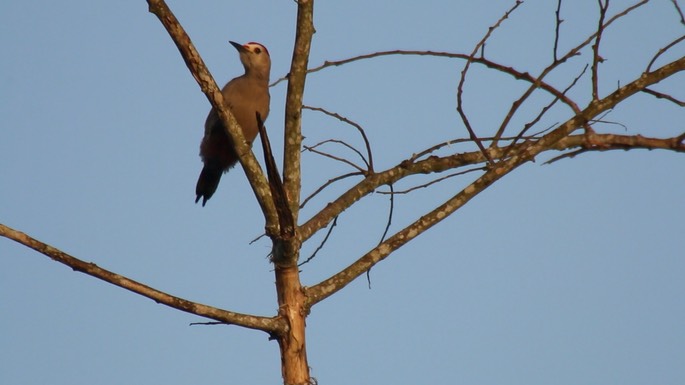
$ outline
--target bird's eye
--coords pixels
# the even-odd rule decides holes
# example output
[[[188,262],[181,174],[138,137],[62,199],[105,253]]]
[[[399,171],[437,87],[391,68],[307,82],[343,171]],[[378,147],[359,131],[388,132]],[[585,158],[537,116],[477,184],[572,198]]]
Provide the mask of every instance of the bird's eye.
[[[258,47],[257,48],[256,47],[254,51],[256,54],[260,54],[261,53],[261,49]]]

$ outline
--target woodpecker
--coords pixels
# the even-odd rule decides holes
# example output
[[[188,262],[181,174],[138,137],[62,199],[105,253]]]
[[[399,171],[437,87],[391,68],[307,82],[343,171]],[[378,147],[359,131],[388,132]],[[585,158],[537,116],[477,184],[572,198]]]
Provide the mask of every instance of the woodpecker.
[[[235,78],[228,82],[222,89],[224,104],[231,112],[242,129],[246,142],[251,146],[258,133],[258,122],[255,113],[259,113],[261,120],[265,121],[269,112],[270,97],[268,84],[269,80],[271,63],[268,51],[262,44],[251,42],[243,45],[230,41],[231,45],[237,50],[245,71],[243,75]],[[200,156],[204,164],[196,186],[196,204],[202,197],[202,207],[210,199],[217,189],[221,176],[235,165],[238,159],[231,140],[219,118],[217,113],[213,107],[206,118],[204,136],[200,145]]]

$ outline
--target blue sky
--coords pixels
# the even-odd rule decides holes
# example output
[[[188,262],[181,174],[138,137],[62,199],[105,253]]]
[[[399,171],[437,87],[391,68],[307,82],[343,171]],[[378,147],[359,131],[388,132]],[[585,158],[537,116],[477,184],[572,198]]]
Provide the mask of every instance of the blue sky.
[[[375,383],[526,384],[681,384],[685,379],[685,257],[683,250],[685,166],[682,154],[643,150],[589,154],[543,166],[552,153],[520,168],[471,201],[467,206],[371,270],[371,290],[362,278],[314,308],[308,320],[308,354],[313,376],[323,384]],[[143,1],[97,2],[77,0],[58,2],[3,2],[0,6],[0,114],[3,124],[0,146],[0,221],[76,256],[178,296],[235,311],[271,316],[276,310],[268,241],[249,242],[263,232],[263,220],[241,169],[224,176],[218,191],[205,208],[193,204],[195,182],[201,166],[197,152],[209,106],[162,26]],[[0,238],[0,384],[238,383],[281,383],[277,344],[262,333],[228,326],[188,326],[203,319],[168,308],[69,269],[8,240]],[[325,70],[308,77],[304,103],[336,111],[363,125],[375,149],[376,169],[387,168],[430,145],[467,134],[455,110],[455,90],[463,62],[442,58],[388,57]],[[380,1],[318,2],[315,8],[315,33],[310,65],[381,50],[410,49],[467,53],[513,1],[435,1],[419,3]],[[295,2],[169,2],[219,84],[241,73],[238,58],[227,40],[262,42],[271,52],[273,80],[287,73],[294,36]],[[603,39],[600,95],[637,77],[658,49],[685,32],[668,0],[650,4],[607,31]],[[327,247],[303,269],[303,284],[313,285],[349,264],[379,241],[388,212],[388,197],[376,193],[343,213]],[[555,1],[528,1],[495,33],[485,50],[491,59],[534,74],[550,62]],[[597,124],[597,131],[664,137],[682,134],[685,110],[640,94],[611,112],[605,120],[624,124]],[[466,89],[466,108],[479,135],[490,135],[525,85],[475,67]],[[397,196],[391,232],[398,231],[472,181],[472,174],[412,194]],[[596,26],[595,0],[564,2],[561,49],[569,49]],[[306,145],[330,136],[362,145],[350,128],[314,112],[304,111],[303,130]],[[303,195],[348,168],[305,152],[303,156]],[[281,156],[285,83],[273,87],[268,127],[277,158]],[[549,78],[562,89],[581,70],[588,57],[587,51]],[[339,194],[352,180],[333,188],[301,211],[305,220]],[[684,97],[685,75],[679,74],[656,88]],[[582,105],[588,102],[587,76],[571,94]],[[540,124],[549,126],[569,117],[561,107]],[[663,64],[685,54],[682,43],[656,64]],[[312,253],[323,233],[304,246],[303,256]],[[512,123],[521,127],[536,110],[532,108]],[[613,1],[613,12],[629,2]]]

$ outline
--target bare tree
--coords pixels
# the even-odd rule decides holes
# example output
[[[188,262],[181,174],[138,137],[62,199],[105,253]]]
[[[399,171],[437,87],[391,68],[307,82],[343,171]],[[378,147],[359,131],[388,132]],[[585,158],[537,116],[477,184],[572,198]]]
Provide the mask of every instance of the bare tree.
[[[175,43],[191,73],[227,127],[264,217],[265,235],[272,241],[271,258],[274,268],[278,305],[278,313],[268,316],[243,314],[198,303],[174,296],[74,257],[19,231],[0,224],[0,235],[14,240],[72,268],[174,308],[219,322],[263,331],[280,344],[283,382],[287,384],[312,384],[307,356],[305,320],[314,306],[370,271],[373,266],[458,210],[476,196],[520,166],[540,159],[551,163],[588,153],[616,150],[655,149],[685,153],[685,133],[672,137],[652,137],[605,132],[606,114],[623,102],[640,94],[647,94],[664,102],[684,107],[683,95],[666,92],[660,87],[685,68],[685,56],[676,53],[676,59],[668,60],[683,43],[684,35],[657,48],[640,75],[611,89],[602,81],[603,37],[606,31],[633,12],[650,4],[647,0],[639,1],[624,9],[612,9],[609,0],[597,0],[596,30],[569,49],[562,49],[559,43],[562,33],[562,1],[558,0],[554,26],[554,44],[549,48],[549,61],[536,73],[498,62],[489,57],[486,47],[495,32],[506,27],[506,20],[515,16],[523,1],[517,1],[489,27],[480,41],[467,53],[395,50],[371,53],[310,67],[309,59],[314,27],[314,0],[298,0],[295,44],[289,74],[276,82],[287,81],[286,115],[282,182],[264,129],[260,132],[265,155],[266,174],[246,143],[241,139],[239,127],[223,105],[220,91],[187,34],[163,0],[148,0],[150,11],[158,17]],[[349,118],[323,108],[304,104],[305,81],[308,74],[351,63],[386,56],[437,56],[459,60],[462,66],[456,92],[456,108],[466,135],[419,149],[391,167],[377,171],[374,160],[378,158],[362,126]],[[369,246],[367,252],[351,259],[347,267],[314,285],[305,288],[300,282],[300,266],[312,260],[325,244],[343,212],[374,192],[387,195],[391,209],[380,242]],[[465,102],[468,96],[466,89],[474,67],[482,67],[494,74],[505,75],[526,88],[510,105],[498,127],[486,132],[472,124],[473,117]],[[394,199],[460,176],[472,178],[466,186],[399,231],[391,232]],[[303,144],[302,110],[320,113],[349,125],[361,138],[362,148],[335,137],[310,144]],[[331,176],[316,189],[302,196],[301,154],[303,150],[349,166],[350,172]],[[339,182],[350,178],[356,182],[314,215],[303,220],[299,216],[300,209]],[[561,82],[548,80],[572,60],[584,53],[590,58],[575,75]],[[312,255],[301,256],[302,246],[323,230],[327,232]],[[685,25],[678,2],[673,0],[674,10]],[[552,114],[563,119],[551,125],[547,123]],[[522,115],[530,116],[525,124],[516,123]],[[409,177],[423,175],[419,183]]]

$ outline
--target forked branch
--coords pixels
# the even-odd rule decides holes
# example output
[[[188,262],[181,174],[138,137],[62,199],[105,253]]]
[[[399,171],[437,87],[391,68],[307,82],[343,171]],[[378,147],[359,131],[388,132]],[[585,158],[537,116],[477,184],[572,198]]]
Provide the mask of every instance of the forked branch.
[[[338,290],[403,244],[454,212],[474,196],[520,165],[531,160],[544,151],[586,146],[588,142],[585,135],[576,135],[584,141],[571,142],[568,137],[572,132],[634,94],[680,71],[685,70],[685,56],[670,63],[627,84],[606,97],[591,103],[579,113],[539,139],[518,144],[509,157],[499,161],[495,167],[485,173],[469,186],[430,213],[426,215],[375,248],[348,268],[331,278],[311,288],[309,292],[311,305]],[[382,185],[396,182],[407,175],[437,172],[482,162],[486,160],[480,151],[441,157],[434,156],[422,161],[414,162],[403,162],[393,168],[368,176],[328,205],[300,227],[300,235],[304,241],[325,226],[347,208]],[[670,138],[651,140],[650,147],[661,142],[661,147],[678,151],[684,151],[682,142]],[[496,158],[508,149],[507,148],[488,148],[490,157]],[[600,143],[602,137],[594,134],[593,143]],[[616,140],[619,136],[605,136],[607,141]],[[625,145],[641,148],[640,142]],[[594,133],[586,131],[587,136]],[[570,147],[560,148],[562,144]],[[602,147],[593,147],[597,150]]]

